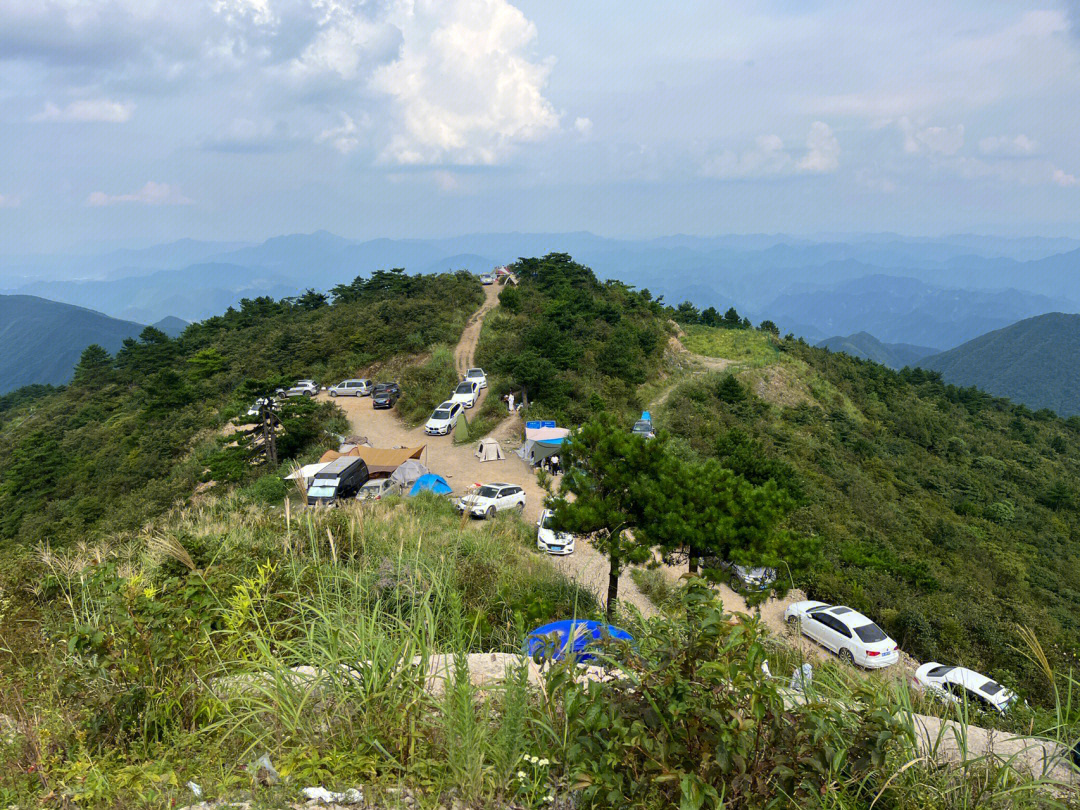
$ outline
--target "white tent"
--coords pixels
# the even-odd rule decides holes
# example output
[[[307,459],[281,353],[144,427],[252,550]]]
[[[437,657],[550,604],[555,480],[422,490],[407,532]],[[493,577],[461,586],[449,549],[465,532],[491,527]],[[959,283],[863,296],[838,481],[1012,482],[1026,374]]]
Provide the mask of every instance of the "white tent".
[[[317,473],[327,466],[328,462],[320,462],[303,466],[298,470],[286,476],[286,480],[295,480],[303,477],[305,486],[309,486],[311,481]]]
[[[409,459],[400,464],[397,468],[390,476],[391,480],[398,482],[406,492],[420,477],[429,473],[428,468],[419,461],[415,459]]]
[[[483,438],[480,442],[474,455],[482,462],[501,460],[505,458],[504,454],[497,440],[490,438]]]

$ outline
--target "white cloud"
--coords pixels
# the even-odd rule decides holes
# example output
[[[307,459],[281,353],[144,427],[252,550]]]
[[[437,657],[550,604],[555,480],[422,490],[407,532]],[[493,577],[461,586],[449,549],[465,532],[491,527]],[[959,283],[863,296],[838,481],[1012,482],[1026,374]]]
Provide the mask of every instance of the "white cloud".
[[[913,124],[907,116],[900,118],[897,123],[904,137],[903,143],[904,151],[913,154],[925,151],[946,155],[955,155],[964,144],[964,125],[958,125],[950,127],[934,126],[919,127]]]
[[[36,122],[90,122],[123,123],[130,119],[135,109],[135,103],[117,101],[104,98],[74,100],[62,108],[51,102],[46,103],[43,111],[30,119]]]
[[[1013,137],[1007,136],[994,136],[981,139],[978,144],[980,152],[985,155],[1014,155],[1019,156],[1032,154],[1037,150],[1038,144],[1023,133]]]
[[[835,171],[839,164],[839,144],[830,127],[823,122],[815,121],[811,126],[807,139],[807,151],[797,160],[784,146],[783,140],[775,134],[764,135],[757,137],[754,148],[738,153],[728,149],[705,161],[701,171],[705,176],[722,179],[733,178],[760,177],[794,173],[825,173]]]
[[[497,164],[518,143],[538,140],[559,127],[559,116],[543,94],[552,63],[531,61],[525,51],[536,35],[535,26],[515,7],[504,0],[417,0],[399,6],[392,18],[404,35],[399,59],[376,70],[371,87],[391,99],[395,117],[389,141],[381,156],[383,161],[400,164]]]
[[[317,138],[317,142],[328,142],[336,149],[343,154],[348,154],[357,148],[361,142],[359,135],[360,128],[352,117],[343,113],[341,125],[323,130]]]
[[[184,196],[176,186],[149,181],[137,191],[128,194],[110,195],[100,191],[91,193],[87,199],[87,205],[94,207],[101,207],[124,203],[137,203],[149,205],[183,205],[192,204],[192,200]]]
[[[881,193],[893,193],[896,189],[896,184],[892,179],[875,170],[863,167],[855,172],[855,179],[858,184],[868,189]]]
[[[1062,187],[1074,187],[1080,185],[1080,180],[1074,175],[1068,173],[1058,168],[1054,168],[1051,177],[1051,182]]]
[[[580,134],[585,137],[587,137],[591,134],[593,127],[593,122],[587,117],[577,117],[574,122],[574,129]]]
[[[807,153],[796,164],[797,171],[815,173],[825,173],[835,171],[839,165],[839,142],[828,125],[820,121],[814,121],[807,137]]]
[[[18,208],[21,204],[21,198],[17,196],[8,194],[0,194],[0,208]]]

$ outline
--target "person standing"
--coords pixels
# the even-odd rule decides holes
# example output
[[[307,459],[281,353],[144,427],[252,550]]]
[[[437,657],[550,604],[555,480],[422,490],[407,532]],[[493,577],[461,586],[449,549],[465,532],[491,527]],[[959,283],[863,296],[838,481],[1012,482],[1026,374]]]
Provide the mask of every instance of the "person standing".
[[[510,392],[507,399],[508,403],[508,409],[510,413],[514,413],[514,404],[515,398],[513,392]]]

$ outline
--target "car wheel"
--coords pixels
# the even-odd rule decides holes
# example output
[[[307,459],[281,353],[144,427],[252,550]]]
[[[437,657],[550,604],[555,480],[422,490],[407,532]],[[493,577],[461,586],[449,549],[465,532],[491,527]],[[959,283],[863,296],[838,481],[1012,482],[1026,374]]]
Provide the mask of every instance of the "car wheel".
[[[525,504],[524,502],[520,502],[517,506],[519,513],[523,513],[525,509]]]
[[[338,395],[336,391],[331,390],[328,394],[332,397],[337,397],[337,395]]]
[[[740,579],[736,576],[732,576],[729,584],[732,590],[739,593],[744,586]]]
[[[842,648],[839,652],[839,657],[842,662],[854,666],[855,663],[853,654],[850,649]]]
[[[309,391],[305,391],[303,396],[309,397],[309,398],[314,396],[313,392]]]
[[[487,510],[485,514],[485,519],[493,519],[496,514],[496,510],[494,506],[490,506]]]
[[[786,617],[786,621],[788,625],[793,626],[797,625],[799,621],[799,617],[794,615]]]

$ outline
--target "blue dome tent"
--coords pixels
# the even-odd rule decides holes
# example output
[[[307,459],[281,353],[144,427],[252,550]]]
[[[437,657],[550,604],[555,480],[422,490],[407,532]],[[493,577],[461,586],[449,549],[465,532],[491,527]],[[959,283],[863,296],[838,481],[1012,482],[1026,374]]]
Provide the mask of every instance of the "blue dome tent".
[[[413,497],[423,491],[430,491],[436,494],[450,494],[452,489],[443,477],[436,474],[429,473],[419,477],[413,485],[408,494]]]
[[[591,660],[596,657],[585,651],[588,647],[601,644],[612,639],[633,643],[633,637],[625,631],[613,626],[590,620],[564,620],[551,623],[534,629],[526,638],[526,652],[529,657],[539,661],[561,661],[568,652],[567,645],[573,637],[573,642],[569,652],[577,663]]]

